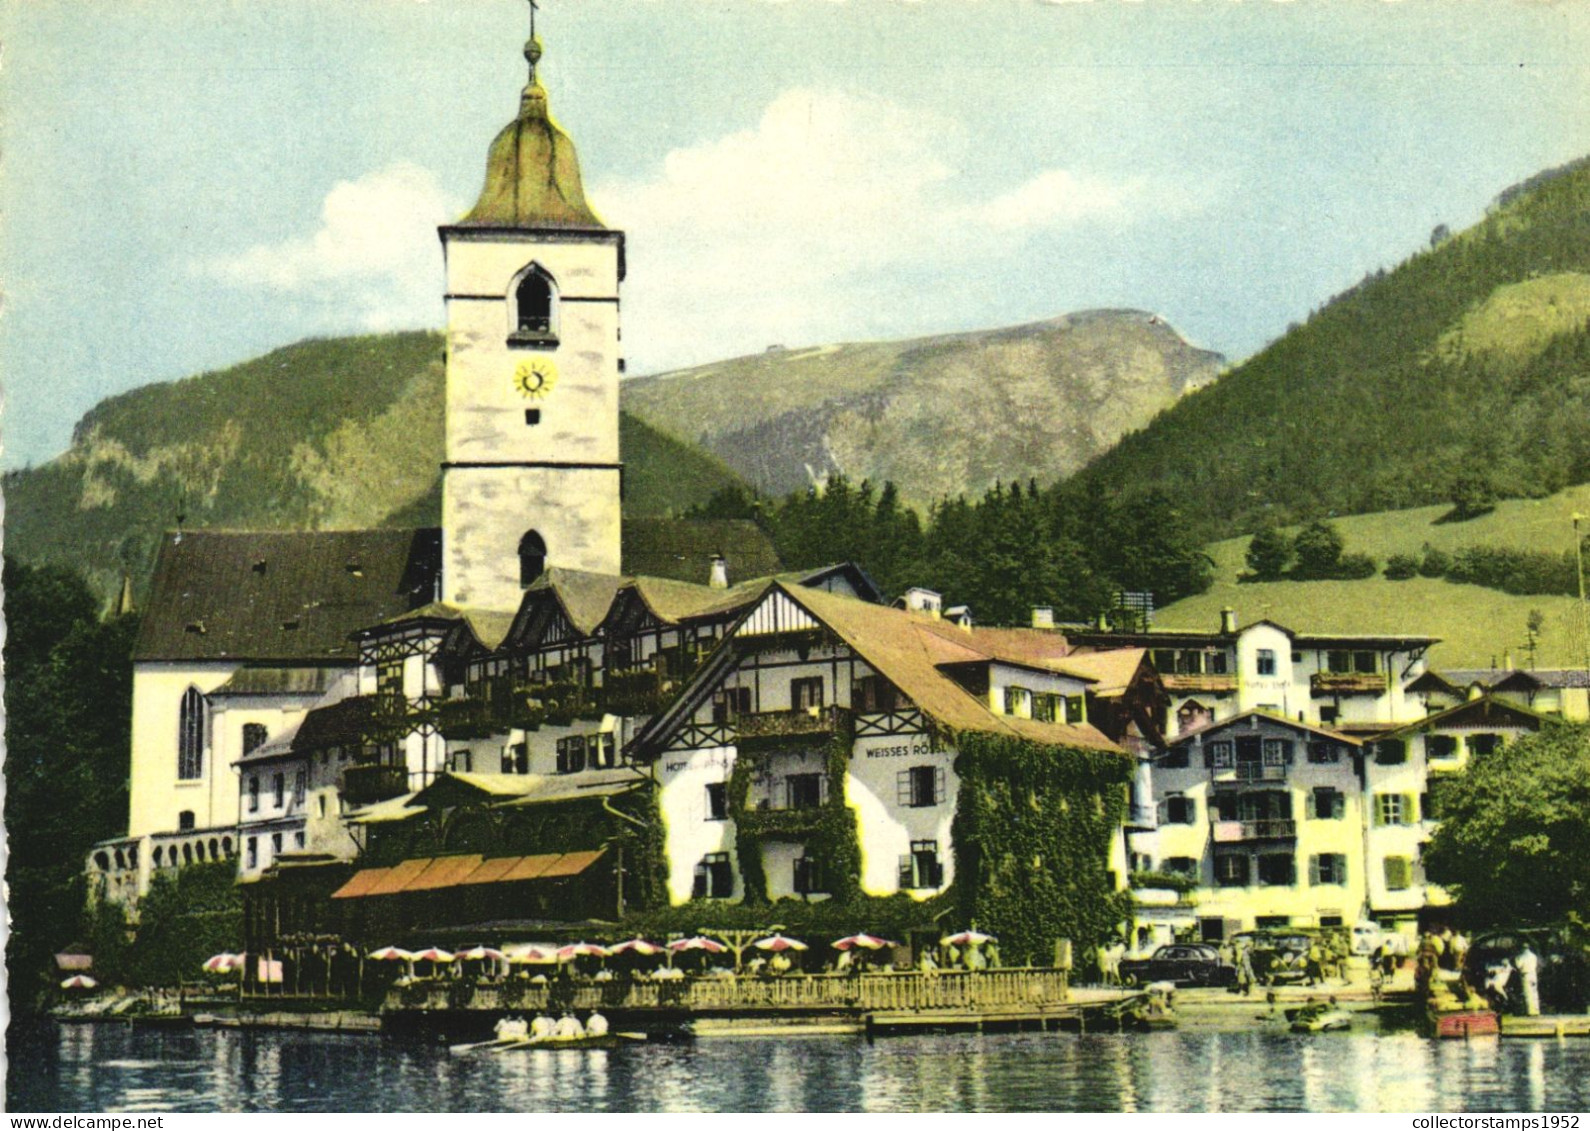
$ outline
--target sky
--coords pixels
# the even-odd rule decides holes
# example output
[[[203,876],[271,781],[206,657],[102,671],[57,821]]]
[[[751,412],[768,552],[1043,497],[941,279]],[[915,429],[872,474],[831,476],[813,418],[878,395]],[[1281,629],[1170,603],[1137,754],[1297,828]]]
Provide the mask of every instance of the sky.
[[[1156,311],[1194,343],[1240,360],[1361,277],[1427,246],[1433,227],[1471,225],[1501,189],[1590,151],[1590,1],[1549,0],[541,0],[542,74],[555,115],[577,142],[588,196],[605,220],[628,233],[623,312],[628,373],[645,374],[782,346],[901,337],[1029,322],[1101,306]],[[75,422],[105,396],[225,366],[304,338],[442,325],[439,225],[460,217],[479,192],[488,142],[517,111],[528,10],[517,0],[0,0],[0,259],[4,466],[39,464],[66,448]]]

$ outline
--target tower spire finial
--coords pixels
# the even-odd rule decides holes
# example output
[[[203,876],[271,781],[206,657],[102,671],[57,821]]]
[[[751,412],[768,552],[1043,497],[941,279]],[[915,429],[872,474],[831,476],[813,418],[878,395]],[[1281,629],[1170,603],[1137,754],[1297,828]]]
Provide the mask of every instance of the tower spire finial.
[[[524,49],[524,54],[529,66],[529,87],[537,86],[536,66],[543,52],[542,44],[537,37],[535,28],[536,16],[539,6],[537,0],[528,0],[529,10],[529,36]]]

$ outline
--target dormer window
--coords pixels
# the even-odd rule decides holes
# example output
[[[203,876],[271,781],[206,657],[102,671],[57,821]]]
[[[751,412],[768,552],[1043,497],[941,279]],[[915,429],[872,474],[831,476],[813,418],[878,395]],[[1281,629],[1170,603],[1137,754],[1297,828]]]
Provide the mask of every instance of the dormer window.
[[[557,344],[557,298],[556,285],[552,277],[536,264],[530,264],[515,282],[511,302],[512,326],[509,337],[509,344],[528,345]]]

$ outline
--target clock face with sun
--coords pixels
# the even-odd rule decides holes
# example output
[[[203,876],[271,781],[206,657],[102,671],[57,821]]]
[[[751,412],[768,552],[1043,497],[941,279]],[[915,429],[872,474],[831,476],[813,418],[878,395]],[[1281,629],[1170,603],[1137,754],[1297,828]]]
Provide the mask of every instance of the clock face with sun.
[[[520,362],[516,368],[513,379],[515,388],[525,397],[538,399],[547,396],[555,385],[557,378],[557,369],[550,359],[538,358]]]

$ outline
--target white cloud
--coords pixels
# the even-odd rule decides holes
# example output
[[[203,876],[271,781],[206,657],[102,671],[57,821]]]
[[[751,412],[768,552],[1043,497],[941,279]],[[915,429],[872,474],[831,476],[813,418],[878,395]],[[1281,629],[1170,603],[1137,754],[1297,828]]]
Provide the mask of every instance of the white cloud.
[[[877,324],[857,312],[888,292],[899,303],[900,290],[879,285],[890,272],[925,273],[975,263],[979,279],[1023,278],[1020,248],[1031,237],[1096,222],[1119,224],[1172,207],[1174,198],[1141,177],[1119,182],[1066,169],[1047,169],[992,199],[977,199],[960,178],[985,160],[960,122],[934,110],[910,109],[871,96],[793,88],[774,98],[753,128],[671,151],[654,178],[594,185],[593,196],[606,217],[629,232],[632,268],[625,294],[626,339],[636,343],[639,372],[760,349],[772,342],[827,341]]]
[[[306,237],[253,246],[234,256],[212,258],[192,264],[194,272],[240,288],[260,288],[291,295],[303,295],[353,318],[365,329],[375,330],[439,322],[441,275],[436,226],[455,217],[463,210],[445,195],[430,170],[400,162],[350,181],[335,183],[323,201],[319,229]]]

